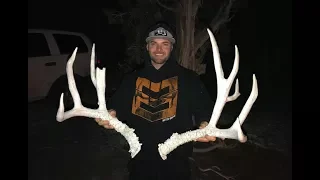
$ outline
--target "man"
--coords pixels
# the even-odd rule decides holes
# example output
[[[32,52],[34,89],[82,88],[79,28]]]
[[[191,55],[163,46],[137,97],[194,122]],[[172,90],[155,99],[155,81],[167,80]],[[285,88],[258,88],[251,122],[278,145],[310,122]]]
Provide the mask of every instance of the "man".
[[[115,116],[130,127],[135,129],[135,132],[142,144],[141,151],[128,163],[129,177],[130,180],[189,180],[191,175],[188,159],[192,154],[192,142],[180,146],[169,154],[167,160],[162,160],[158,152],[158,144],[163,142],[171,136],[174,132],[182,133],[193,129],[194,125],[192,118],[194,114],[196,127],[204,128],[207,125],[212,113],[213,103],[200,79],[195,73],[180,66],[171,54],[174,48],[175,40],[168,28],[161,24],[155,26],[150,32],[146,40],[147,43],[146,48],[149,54],[150,59],[146,61],[144,67],[125,77],[120,86],[108,103],[108,109],[115,109],[110,111],[111,115]],[[98,123],[108,129],[114,128],[106,120],[96,119]],[[203,142],[215,141],[215,137],[206,136],[196,140]]]

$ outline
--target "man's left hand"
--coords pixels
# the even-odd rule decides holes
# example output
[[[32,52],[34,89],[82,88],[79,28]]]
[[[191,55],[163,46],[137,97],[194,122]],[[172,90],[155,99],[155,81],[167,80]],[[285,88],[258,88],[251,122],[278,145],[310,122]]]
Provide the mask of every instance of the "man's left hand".
[[[203,137],[201,137],[195,140],[198,142],[208,142],[215,141],[216,139],[216,137],[214,136],[210,136],[206,135]],[[199,129],[201,129],[207,126],[208,124],[208,122],[204,121],[200,124]]]

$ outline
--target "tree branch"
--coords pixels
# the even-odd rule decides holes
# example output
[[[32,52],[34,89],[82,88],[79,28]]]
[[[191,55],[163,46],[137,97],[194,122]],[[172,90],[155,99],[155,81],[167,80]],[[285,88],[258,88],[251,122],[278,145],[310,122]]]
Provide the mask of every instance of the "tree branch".
[[[235,0],[228,0],[228,2],[224,3],[218,11],[218,12],[209,25],[212,31],[213,32],[217,31],[222,24],[226,23],[232,19],[228,16],[230,16],[230,12]],[[209,37],[207,31],[205,27],[204,29],[197,34],[196,33],[195,40],[195,44],[194,48],[195,52],[207,41]]]
[[[207,52],[207,48],[208,48],[210,44],[207,40],[199,49],[196,54],[196,59],[202,59],[206,53]],[[197,62],[200,63],[202,62]]]
[[[204,168],[200,167],[200,166],[196,161],[194,158],[190,157],[189,158],[190,161],[193,165],[194,163],[195,168],[201,172],[200,176],[209,171],[211,171],[215,173],[226,180],[235,180],[235,177],[238,175],[233,176],[229,176],[225,175],[221,172],[221,169],[217,166],[212,166],[208,168]],[[196,177],[199,178],[201,177]]]
[[[157,4],[163,8],[170,11],[175,12],[176,12],[176,9],[172,7],[169,7],[165,5],[161,2],[159,1],[161,0],[156,0]]]
[[[195,0],[195,1],[192,6],[193,6],[192,11],[192,16],[196,16],[197,12],[202,1],[203,0]]]

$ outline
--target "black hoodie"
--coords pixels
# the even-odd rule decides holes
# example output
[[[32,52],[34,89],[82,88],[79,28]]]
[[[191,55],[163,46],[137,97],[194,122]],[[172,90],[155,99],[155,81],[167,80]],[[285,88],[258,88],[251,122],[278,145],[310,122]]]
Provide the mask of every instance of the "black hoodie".
[[[185,132],[199,126],[200,122],[210,120],[213,107],[213,102],[200,79],[195,73],[181,66],[171,56],[167,61],[159,70],[155,69],[151,64],[150,60],[146,62],[144,68],[136,71],[124,78],[119,88],[108,103],[108,109],[115,109],[117,113],[117,118],[128,125],[130,127],[135,129],[135,132],[142,144],[141,150],[133,160],[136,160],[145,163],[146,166],[150,166],[150,163],[155,164],[162,164],[162,160],[158,152],[158,144],[163,142],[171,136],[174,132],[180,133]],[[185,160],[192,155],[192,141],[179,147],[170,153],[165,161],[178,160]],[[192,114],[195,116],[195,124],[193,123]]]

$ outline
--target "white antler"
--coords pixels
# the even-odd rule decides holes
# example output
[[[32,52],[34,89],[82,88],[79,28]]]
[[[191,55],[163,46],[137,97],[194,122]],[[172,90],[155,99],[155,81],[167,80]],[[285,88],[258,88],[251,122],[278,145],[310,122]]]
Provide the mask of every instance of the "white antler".
[[[208,28],[207,30],[209,34],[213,52],[215,69],[217,78],[217,97],[211,118],[209,124],[204,128],[186,132],[181,134],[175,133],[168,139],[165,142],[158,145],[158,150],[161,157],[165,160],[168,154],[172,151],[179,146],[183,144],[204,136],[207,135],[223,138],[235,139],[241,142],[246,142],[247,138],[243,133],[241,127],[258,95],[258,91],[257,82],[255,75],[253,75],[253,80],[252,89],[251,93],[240,114],[232,126],[228,129],[221,129],[215,128],[223,108],[226,102],[235,100],[240,94],[238,91],[239,87],[238,80],[236,82],[235,93],[229,97],[229,93],[231,86],[238,71],[239,63],[239,55],[237,46],[235,46],[235,59],[234,63],[233,68],[228,79],[224,79],[224,73],[222,68],[220,59],[219,50],[214,37],[211,31]]]
[[[56,117],[58,122],[61,122],[72,117],[79,116],[94,118],[100,118],[103,120],[109,120],[110,124],[114,127],[115,130],[123,135],[127,141],[130,147],[129,153],[130,151],[132,159],[141,149],[141,145],[139,142],[138,138],[134,132],[134,129],[131,128],[117,119],[112,117],[108,112],[106,107],[105,94],[105,67],[102,70],[97,67],[95,73],[94,65],[95,65],[94,61],[95,57],[95,46],[93,43],[91,58],[91,79],[97,91],[98,101],[99,106],[98,109],[90,109],[83,106],[81,102],[80,96],[77,89],[73,73],[73,63],[74,63],[77,50],[77,47],[74,51],[72,55],[68,61],[66,69],[69,89],[73,98],[74,102],[74,108],[64,113],[63,92],[60,98],[60,103],[58,111]]]

